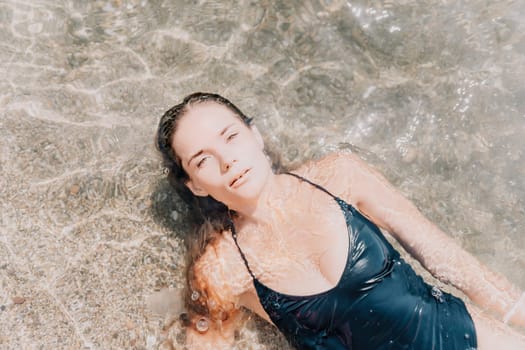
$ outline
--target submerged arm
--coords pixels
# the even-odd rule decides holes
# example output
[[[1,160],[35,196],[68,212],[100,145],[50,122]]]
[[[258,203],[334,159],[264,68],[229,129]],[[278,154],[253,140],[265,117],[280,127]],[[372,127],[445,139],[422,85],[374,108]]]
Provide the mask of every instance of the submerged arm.
[[[413,256],[429,271],[436,277],[446,283],[450,283],[458,288],[483,309],[487,309],[497,314],[503,319],[507,317],[514,324],[525,327],[525,300],[516,307],[522,292],[504,277],[490,270],[457,244],[454,240],[426,218],[416,207],[397,190],[381,175],[352,154],[339,155],[336,161],[343,167],[347,177],[346,185],[351,191],[351,200],[358,209],[378,225],[391,233],[409,253]]]

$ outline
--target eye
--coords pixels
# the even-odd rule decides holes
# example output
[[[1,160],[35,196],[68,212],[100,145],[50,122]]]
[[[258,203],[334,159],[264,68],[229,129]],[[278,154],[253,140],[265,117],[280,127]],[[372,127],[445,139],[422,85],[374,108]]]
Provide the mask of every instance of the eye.
[[[201,158],[196,165],[198,169],[199,168],[200,168],[204,166],[206,162],[206,161],[209,157],[206,156],[206,157]]]
[[[238,132],[236,132],[231,134],[227,137],[227,141],[230,141],[234,139],[238,134]]]

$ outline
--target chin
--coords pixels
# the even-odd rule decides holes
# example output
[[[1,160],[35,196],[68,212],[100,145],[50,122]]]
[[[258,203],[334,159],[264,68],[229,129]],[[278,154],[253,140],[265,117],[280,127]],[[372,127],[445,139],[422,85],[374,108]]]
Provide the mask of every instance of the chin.
[[[252,169],[249,174],[247,181],[240,186],[236,188],[232,188],[231,191],[235,197],[240,198],[247,200],[253,200],[258,198],[264,190],[268,182],[269,176],[271,173],[271,169]]]

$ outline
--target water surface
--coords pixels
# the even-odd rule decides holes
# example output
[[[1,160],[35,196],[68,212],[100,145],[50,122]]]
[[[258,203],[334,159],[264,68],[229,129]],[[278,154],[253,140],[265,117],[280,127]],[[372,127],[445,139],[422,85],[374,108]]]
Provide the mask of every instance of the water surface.
[[[167,320],[146,307],[148,295],[163,288],[177,288],[183,285],[182,235],[186,232],[184,208],[167,188],[152,138],[160,115],[185,95],[196,90],[218,92],[231,99],[252,118],[274,148],[281,150],[286,162],[295,164],[337,149],[354,150],[384,172],[422,211],[485,263],[525,289],[525,240],[522,235],[525,224],[525,8],[521,1],[337,1],[82,1],[0,1],[0,221],[0,347],[10,349],[154,349],[180,343],[183,335],[176,323],[164,330]],[[253,318],[239,334],[237,348],[281,349],[286,347],[273,330]]]

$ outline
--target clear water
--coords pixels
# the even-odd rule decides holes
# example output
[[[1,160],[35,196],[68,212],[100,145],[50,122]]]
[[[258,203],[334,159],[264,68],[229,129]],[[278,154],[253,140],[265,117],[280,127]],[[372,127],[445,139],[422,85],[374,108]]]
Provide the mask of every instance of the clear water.
[[[199,90],[220,92],[252,116],[272,147],[281,150],[287,163],[296,163],[338,149],[353,149],[380,169],[432,219],[481,260],[525,289],[525,205],[525,7],[521,1],[414,1],[144,1],[40,1],[1,0],[0,5],[0,219],[0,348],[123,348],[152,349],[182,342],[178,324],[163,329],[170,315],[158,316],[146,307],[146,298],[158,289],[179,287],[183,284],[181,236],[185,231],[184,209],[167,188],[153,144],[153,134],[161,113],[188,93]],[[285,347],[272,329],[251,319],[239,336],[238,348],[281,349]]]

